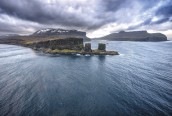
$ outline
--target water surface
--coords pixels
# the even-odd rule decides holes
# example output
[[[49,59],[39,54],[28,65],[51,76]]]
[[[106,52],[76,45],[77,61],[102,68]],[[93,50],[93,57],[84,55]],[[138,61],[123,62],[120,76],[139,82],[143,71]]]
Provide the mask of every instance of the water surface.
[[[3,116],[60,116],[88,116],[92,115],[97,116],[117,116],[122,115],[143,116],[147,115],[162,116],[172,115],[172,42],[128,42],[116,42],[104,41],[107,45],[107,50],[117,50],[121,54],[118,56],[64,56],[54,57],[50,55],[45,55],[40,53],[36,53],[31,49],[23,47],[11,45],[0,45],[0,115]],[[93,48],[97,48],[97,41],[93,41]]]

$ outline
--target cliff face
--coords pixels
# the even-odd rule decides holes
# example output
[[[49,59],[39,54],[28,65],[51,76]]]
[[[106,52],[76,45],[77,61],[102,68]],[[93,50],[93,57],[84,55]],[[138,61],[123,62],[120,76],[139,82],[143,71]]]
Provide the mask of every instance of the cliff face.
[[[49,40],[34,42],[26,44],[26,46],[37,49],[42,48],[52,49],[52,50],[56,49],[61,50],[65,49],[76,50],[82,50],[83,48],[83,39],[81,38],[67,38],[63,39],[59,39]]]
[[[71,30],[57,29],[41,29],[43,30],[39,30],[32,34],[31,36],[49,36],[64,37],[73,37],[78,38],[76,37],[80,38],[83,38],[85,40],[91,40],[86,36],[86,32],[83,32],[75,30]]]
[[[167,37],[163,34],[159,33],[149,33],[146,31],[138,31],[128,32],[122,31],[118,33],[113,33],[109,35],[99,38],[96,39],[99,39],[104,40],[119,41],[167,41]]]

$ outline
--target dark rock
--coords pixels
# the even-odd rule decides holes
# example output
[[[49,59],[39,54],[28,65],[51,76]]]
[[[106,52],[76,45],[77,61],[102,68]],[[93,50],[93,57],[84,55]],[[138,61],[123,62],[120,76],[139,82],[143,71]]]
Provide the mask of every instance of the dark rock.
[[[100,43],[98,45],[98,50],[105,51],[106,51],[106,44]]]
[[[46,49],[44,50],[40,50],[43,51],[44,51],[44,53],[54,54],[58,54],[69,55],[74,54],[89,55],[119,55],[119,53],[115,51],[107,51],[93,50],[89,52],[81,50],[59,50],[55,49],[57,50]]]
[[[56,49],[63,50],[63,49],[78,50],[82,50],[83,48],[83,39],[81,38],[66,38],[64,39],[57,39],[53,40],[41,41],[33,43],[32,46],[34,48],[49,48],[53,50]]]
[[[88,52],[92,51],[91,47],[91,43],[85,43],[84,51]]]

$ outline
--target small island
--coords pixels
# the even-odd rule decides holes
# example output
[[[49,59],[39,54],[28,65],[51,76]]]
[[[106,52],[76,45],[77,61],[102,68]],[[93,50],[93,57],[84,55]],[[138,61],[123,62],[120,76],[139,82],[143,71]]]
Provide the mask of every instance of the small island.
[[[149,33],[146,31],[132,31],[124,32],[126,31],[121,31],[117,33],[112,33],[103,37],[97,38],[94,39],[100,40],[104,40],[117,41],[132,41],[147,42],[154,42],[167,41],[167,39],[166,35],[165,35],[161,33]]]

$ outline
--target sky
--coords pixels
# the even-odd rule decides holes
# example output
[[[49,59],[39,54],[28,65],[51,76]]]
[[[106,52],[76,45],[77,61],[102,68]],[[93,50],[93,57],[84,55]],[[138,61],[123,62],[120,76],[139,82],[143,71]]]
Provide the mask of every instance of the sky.
[[[0,0],[0,35],[9,34],[30,34],[38,30],[48,28],[53,28],[74,29],[87,32],[87,36],[91,38],[100,37],[104,36],[108,34],[121,31],[121,30],[128,31],[146,30],[151,33],[158,32],[165,34],[170,38],[172,38],[172,0]]]

